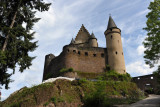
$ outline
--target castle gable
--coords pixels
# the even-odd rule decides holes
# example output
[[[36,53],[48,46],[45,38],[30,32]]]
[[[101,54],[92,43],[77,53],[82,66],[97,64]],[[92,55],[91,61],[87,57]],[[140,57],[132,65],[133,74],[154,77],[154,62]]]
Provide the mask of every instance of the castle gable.
[[[77,44],[81,43],[85,43],[88,42],[89,38],[90,38],[90,34],[86,28],[85,28],[83,24],[82,25],[75,39],[75,43]]]

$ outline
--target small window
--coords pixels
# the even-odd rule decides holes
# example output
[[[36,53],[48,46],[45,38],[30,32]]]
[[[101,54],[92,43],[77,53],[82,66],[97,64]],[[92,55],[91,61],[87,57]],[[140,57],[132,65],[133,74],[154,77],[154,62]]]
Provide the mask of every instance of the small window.
[[[153,79],[153,77],[150,78]]]
[[[78,51],[79,56],[80,55],[80,51]]]
[[[88,52],[85,52],[85,56],[88,56]]]
[[[101,57],[104,57],[104,54],[102,52]]]
[[[119,44],[119,39],[118,42]]]
[[[122,54],[123,56],[123,51]]]
[[[118,54],[117,50],[115,53]]]
[[[124,71],[125,73],[125,70]]]
[[[74,53],[76,53],[76,50],[73,50]]]
[[[112,40],[112,36],[111,34],[111,38]]]
[[[137,79],[140,80],[139,76]]]
[[[96,57],[96,54],[93,54],[94,57]]]

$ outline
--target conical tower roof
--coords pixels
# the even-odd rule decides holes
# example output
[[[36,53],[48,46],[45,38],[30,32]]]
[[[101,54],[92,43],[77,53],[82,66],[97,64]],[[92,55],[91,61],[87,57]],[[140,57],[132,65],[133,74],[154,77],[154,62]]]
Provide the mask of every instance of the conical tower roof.
[[[114,21],[110,15],[109,17],[108,25],[107,29],[113,28],[117,28],[117,27]]]
[[[90,38],[96,38],[93,32],[92,33]]]
[[[72,39],[70,43],[70,44],[74,44],[75,42],[73,38]]]

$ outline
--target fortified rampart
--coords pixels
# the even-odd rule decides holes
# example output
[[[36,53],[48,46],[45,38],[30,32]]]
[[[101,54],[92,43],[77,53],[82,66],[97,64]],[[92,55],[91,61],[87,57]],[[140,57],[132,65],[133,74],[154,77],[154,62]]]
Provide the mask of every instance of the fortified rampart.
[[[50,74],[54,75],[51,77],[55,77],[59,76],[59,71],[63,68],[74,68],[74,70],[84,72],[88,72],[99,73],[104,72],[104,69],[107,63],[108,63],[107,56],[108,56],[107,53],[106,48],[102,48],[94,47],[90,48],[84,47],[83,48],[78,46],[72,45],[65,45],[62,52],[59,56],[55,57],[50,57],[55,55],[51,54],[50,53],[47,57],[46,55],[46,61],[48,61],[48,63],[51,63],[47,66],[48,65],[44,65],[48,67],[46,68],[48,69],[44,69],[44,73],[43,78],[45,79],[46,74]]]

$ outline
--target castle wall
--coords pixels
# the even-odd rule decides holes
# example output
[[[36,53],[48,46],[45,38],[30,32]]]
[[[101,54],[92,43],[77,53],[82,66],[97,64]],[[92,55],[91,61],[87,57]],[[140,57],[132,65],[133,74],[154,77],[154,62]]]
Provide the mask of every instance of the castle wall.
[[[43,80],[48,79],[48,75],[50,78],[50,76],[55,77],[59,76],[59,72],[56,71],[59,71],[63,68],[65,68],[65,54],[63,51],[60,55],[51,60],[51,61],[47,68],[45,69],[43,77]]]
[[[66,68],[71,68],[69,67],[75,68],[73,69],[79,71],[84,72],[93,72],[95,73],[104,72],[104,69],[106,64],[106,60],[105,56],[106,54],[105,49],[101,48],[79,48],[73,47],[69,47],[64,50],[64,51],[68,50],[67,51],[65,58],[66,58],[65,62]]]
[[[151,75],[147,75],[135,77],[133,77],[133,82],[135,82],[140,89],[144,91],[149,90],[149,88],[153,88],[153,91],[156,92],[157,84],[158,86],[157,77],[152,74]]]
[[[72,46],[65,46],[63,49],[63,51],[59,56],[52,59],[48,67],[45,71],[43,80],[47,79],[47,75],[51,74],[53,78],[59,76],[59,71],[63,68],[72,68],[77,71],[86,72],[90,72],[97,73],[104,72],[104,69],[106,65],[107,59],[107,53],[105,48],[88,48]]]

